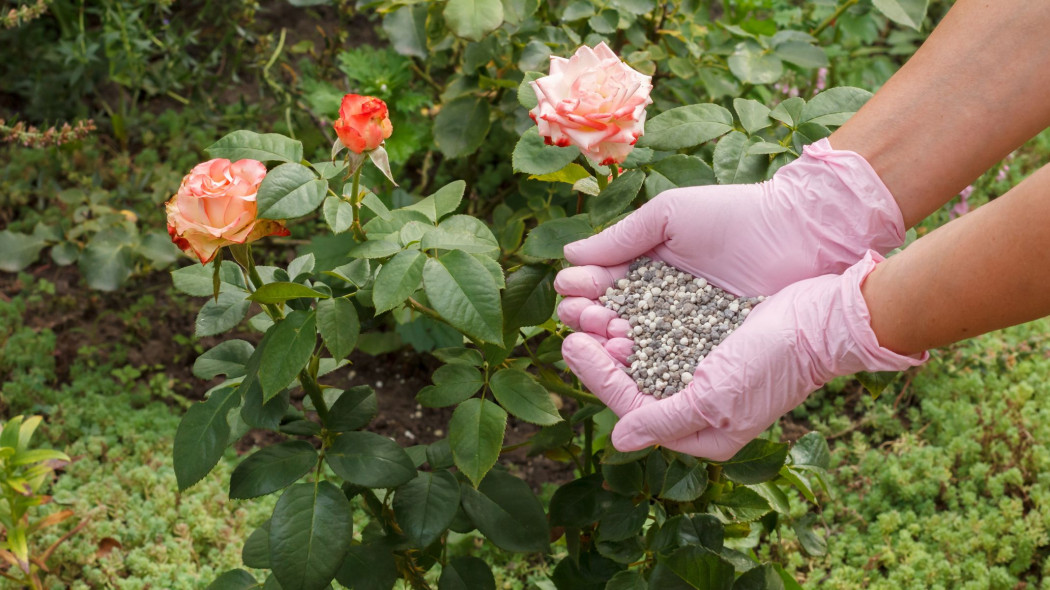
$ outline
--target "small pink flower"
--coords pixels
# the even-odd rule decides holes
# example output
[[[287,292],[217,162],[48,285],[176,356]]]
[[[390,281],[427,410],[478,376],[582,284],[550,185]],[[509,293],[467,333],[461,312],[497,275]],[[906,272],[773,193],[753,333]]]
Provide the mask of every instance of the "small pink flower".
[[[538,104],[529,114],[537,124],[538,131],[548,144],[562,146],[575,145],[590,159],[603,165],[621,163],[630,152],[637,140],[643,133],[647,105],[653,103],[649,96],[652,89],[651,77],[629,68],[604,42],[592,49],[586,46],[580,47],[570,59],[551,56],[550,74],[530,83],[537,96]]]
[[[1002,168],[999,171],[996,177],[996,180],[1001,182],[1007,179],[1007,174],[1010,170],[1010,166],[1004,164]]]
[[[975,189],[973,185],[969,185],[959,193],[959,202],[954,205],[948,212],[950,220],[963,215],[971,210],[968,204],[968,199]]]
[[[822,67],[818,69],[815,90],[814,95],[825,89],[827,85],[827,80],[829,71],[827,67]]]

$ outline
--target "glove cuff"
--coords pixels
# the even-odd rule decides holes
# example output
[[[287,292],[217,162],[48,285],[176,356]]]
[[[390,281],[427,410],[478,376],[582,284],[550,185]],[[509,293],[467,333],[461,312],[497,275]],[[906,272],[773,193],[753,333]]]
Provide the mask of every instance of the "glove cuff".
[[[841,299],[844,305],[843,310],[847,328],[852,336],[851,350],[840,359],[846,363],[851,363],[856,366],[841,368],[849,371],[840,371],[836,374],[845,374],[860,371],[900,371],[925,363],[929,358],[929,352],[911,356],[901,355],[879,345],[877,337],[871,327],[871,314],[860,290],[864,281],[877,265],[885,259],[877,252],[869,250],[861,260],[848,269],[842,276]]]
[[[884,254],[903,244],[906,230],[902,213],[891,193],[868,162],[856,152],[833,149],[828,139],[824,138],[804,148],[802,157],[779,170],[774,177],[774,182],[785,185],[792,197],[793,213],[804,215],[806,228],[822,246],[819,250],[819,265],[826,273],[840,273],[856,262],[869,250]]]

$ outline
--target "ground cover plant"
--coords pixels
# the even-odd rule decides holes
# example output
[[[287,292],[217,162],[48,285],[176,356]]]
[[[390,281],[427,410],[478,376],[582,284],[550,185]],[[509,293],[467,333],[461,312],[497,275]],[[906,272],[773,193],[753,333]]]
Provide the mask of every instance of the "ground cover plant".
[[[943,471],[940,446],[957,444],[958,431],[920,430],[917,410],[905,400],[903,419],[889,411],[895,388],[843,419],[833,402],[798,411],[797,422],[818,431],[784,444],[760,438],[729,462],[707,462],[660,449],[630,457],[614,452],[607,439],[613,418],[565,372],[557,350],[567,329],[553,321],[552,275],[563,265],[560,245],[599,230],[642,202],[671,187],[763,180],[849,116],[919,42],[926,3],[483,2],[420,3],[358,2],[358,18],[376,25],[375,47],[313,49],[281,31],[251,45],[267,99],[201,118],[193,112],[135,115],[140,122],[167,121],[168,131],[114,150],[93,135],[44,152],[11,149],[0,239],[23,254],[10,267],[78,259],[90,286],[112,289],[175,260],[159,204],[176,194],[181,176],[208,159],[256,160],[265,174],[228,174],[257,190],[249,219],[233,219],[250,207],[197,217],[180,207],[171,234],[199,260],[172,273],[175,288],[206,301],[180,355],[198,358],[192,372],[209,385],[163,367],[98,362],[98,347],[77,354],[66,383],[46,361],[56,349],[46,330],[19,325],[17,310],[5,315],[4,411],[44,414],[48,441],[72,455],[93,457],[62,471],[51,492],[80,516],[118,483],[133,490],[83,531],[92,542],[60,545],[52,555],[53,587],[273,587],[492,587],[595,588],[691,587],[714,580],[728,588],[880,584],[916,587],[969,581],[997,588],[1041,580],[1042,538],[1034,472],[1012,473],[1007,454],[985,462],[1011,484],[974,491],[948,477],[957,504],[984,515],[999,497],[1029,524],[1005,554],[990,534],[967,546],[958,561],[971,576],[964,579],[934,561],[945,541],[915,531],[946,530],[943,506],[925,501],[926,483],[899,493],[898,473],[918,481],[916,463]],[[531,83],[546,75],[549,55],[566,57],[604,42],[635,72],[653,79],[643,136],[600,146],[529,120],[544,109]],[[342,376],[368,362],[364,356],[407,347],[428,355],[433,379],[416,397],[442,433],[423,445],[374,433],[387,392],[365,385],[347,386]],[[541,487],[527,484],[508,456],[524,451],[572,466],[576,479]],[[1023,152],[930,222],[960,214],[1025,173]],[[150,67],[112,78],[142,103],[195,89],[150,87]],[[121,266],[100,282],[91,239],[126,227],[107,257]],[[953,372],[933,369],[895,382],[957,395]],[[113,3],[97,25],[140,36],[118,13],[132,3]],[[321,3],[292,3],[303,20],[344,14]],[[93,177],[88,170],[114,152],[126,154],[127,167]],[[56,209],[49,186],[61,173],[70,199]],[[866,477],[889,492],[867,494],[844,486]],[[42,551],[79,521],[71,518],[35,545]],[[874,562],[871,547],[893,533],[907,549],[885,545]],[[880,444],[889,440],[900,462],[887,471]],[[104,133],[119,136],[120,117],[98,118]],[[225,228],[213,240],[190,231],[193,224]],[[198,196],[221,194],[224,168]],[[1011,422],[996,421],[988,436],[1011,436]],[[151,331],[128,323],[129,346]],[[921,409],[939,418],[954,412],[932,402]],[[913,507],[887,517],[887,502]],[[124,54],[110,48],[116,72]],[[230,43],[255,42],[240,31]],[[510,428],[532,436],[510,441]],[[921,554],[921,567],[899,556]],[[130,184],[125,175],[153,173]],[[358,96],[340,113],[346,93]],[[52,302],[44,283],[36,296]],[[177,431],[175,415],[189,408]]]

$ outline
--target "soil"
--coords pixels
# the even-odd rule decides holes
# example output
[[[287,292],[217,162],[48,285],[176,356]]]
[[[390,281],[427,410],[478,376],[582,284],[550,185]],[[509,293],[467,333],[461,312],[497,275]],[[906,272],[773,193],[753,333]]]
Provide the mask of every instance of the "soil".
[[[50,329],[56,336],[55,358],[59,383],[69,380],[72,365],[82,347],[90,347],[100,363],[111,362],[143,369],[143,383],[160,370],[166,374],[176,393],[189,401],[197,401],[220,380],[205,382],[192,375],[192,366],[198,354],[227,339],[240,338],[257,344],[262,334],[240,330],[217,337],[193,339],[195,316],[203,299],[182,296],[172,289],[170,276],[163,271],[134,279],[120,291],[109,293],[90,290],[84,286],[76,268],[46,264],[31,268],[28,274],[54,284],[54,294],[28,307],[24,323],[34,329]],[[394,439],[404,447],[435,442],[444,437],[453,408],[424,408],[415,401],[416,392],[431,383],[430,376],[441,363],[429,354],[420,354],[409,349],[373,357],[356,351],[349,357],[350,365],[321,379],[324,384],[342,388],[358,385],[370,385],[377,391],[378,415],[367,429]],[[502,454],[501,462],[537,490],[546,482],[560,484],[574,479],[572,464],[556,462],[543,456],[526,457],[526,447]],[[252,430],[235,446],[240,453],[281,440],[285,437],[271,431]],[[511,418],[503,445],[511,446],[528,439],[538,428]],[[0,273],[0,299],[9,300],[27,287],[15,274]],[[292,394],[292,402],[301,408],[302,390]],[[183,410],[170,399],[164,399],[177,413]]]

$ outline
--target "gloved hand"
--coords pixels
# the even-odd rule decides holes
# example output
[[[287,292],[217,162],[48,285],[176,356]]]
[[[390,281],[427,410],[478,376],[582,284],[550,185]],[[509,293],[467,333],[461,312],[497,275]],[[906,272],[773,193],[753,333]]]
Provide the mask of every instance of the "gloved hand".
[[[806,147],[802,157],[778,170],[770,181],[751,185],[689,187],[666,191],[600,234],[565,246],[565,258],[576,266],[560,271],[554,284],[557,291],[567,297],[558,308],[561,319],[573,329],[586,331],[601,339],[618,338],[626,334],[626,322],[614,321],[615,315],[595,302],[616,280],[626,275],[628,263],[642,255],[662,260],[739,296],[770,295],[797,281],[830,273],[840,273],[872,249],[883,254],[903,244],[905,229],[902,214],[891,194],[864,158],[855,152],[833,150],[826,138]],[[621,351],[625,344],[613,341],[612,348]]]
[[[698,364],[691,383],[675,395],[660,400],[640,392],[632,378],[623,369],[622,360],[610,355],[601,342],[583,331],[566,337],[562,350],[565,361],[586,387],[622,418],[612,432],[612,442],[618,450],[627,452],[659,444],[678,451],[715,460],[726,460],[822,385],[834,377],[862,371],[900,370],[923,363],[929,356],[906,357],[880,347],[871,328],[868,307],[861,293],[862,282],[883,258],[875,252],[870,252],[841,275],[827,275],[796,282],[756,306],[743,324]]]

